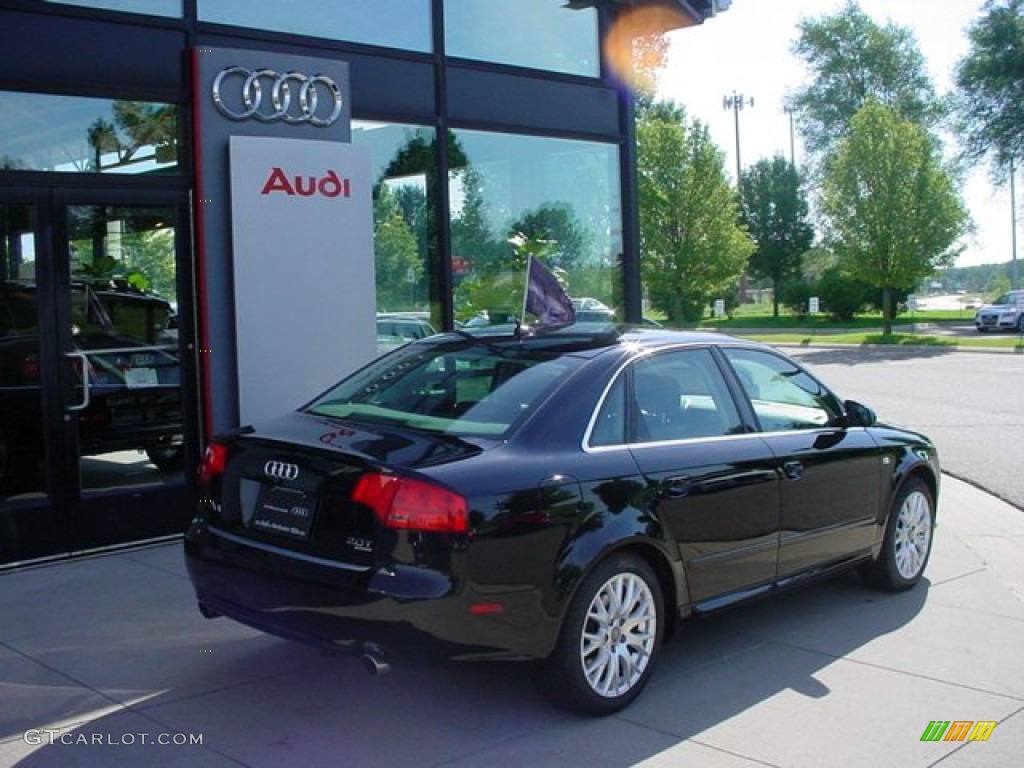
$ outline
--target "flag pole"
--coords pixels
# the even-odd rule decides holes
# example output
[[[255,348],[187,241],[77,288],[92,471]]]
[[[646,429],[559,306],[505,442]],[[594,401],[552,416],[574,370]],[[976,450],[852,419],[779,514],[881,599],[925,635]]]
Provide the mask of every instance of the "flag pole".
[[[521,325],[525,325],[525,317],[528,298],[533,257],[532,252],[528,257],[527,269],[524,283],[524,287],[520,318]]]

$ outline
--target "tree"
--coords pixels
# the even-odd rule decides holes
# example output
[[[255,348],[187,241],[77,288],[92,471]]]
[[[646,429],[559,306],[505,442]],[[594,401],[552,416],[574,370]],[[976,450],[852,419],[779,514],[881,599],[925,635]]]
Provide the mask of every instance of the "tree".
[[[956,189],[952,173],[943,166],[936,142],[922,126],[902,117],[895,108],[871,100],[854,116],[849,136],[842,141],[824,176],[823,207],[830,224],[832,244],[843,266],[852,275],[882,290],[883,333],[890,334],[895,313],[894,294],[912,287],[938,267],[951,265],[957,253],[951,249],[968,227],[968,214]]]
[[[711,141],[706,126],[695,120],[688,120],[682,108],[669,102],[653,105],[639,114],[637,128],[641,272],[650,300],[673,322],[699,320],[709,301],[727,290],[732,282],[742,274],[754,246],[750,238],[738,224],[739,212],[735,193],[728,183],[724,167],[724,155]]]
[[[791,104],[800,114],[799,129],[809,152],[825,156],[848,134],[853,116],[870,99],[895,108],[903,117],[927,126],[935,126],[947,110],[937,98],[913,33],[908,28],[890,23],[880,26],[861,10],[855,0],[850,0],[837,14],[804,20],[799,23],[799,36],[793,47],[794,54],[803,61],[811,73],[808,84],[793,94]]]
[[[416,237],[402,213],[397,197],[386,187],[382,187],[374,204],[374,230],[375,276],[378,307],[393,311],[417,308],[413,294],[422,277],[424,266],[418,252]]]
[[[845,322],[850,320],[871,301],[877,290],[863,281],[849,275],[839,266],[833,266],[825,271],[814,286],[814,294],[820,297],[822,306],[834,322]]]
[[[649,105],[653,102],[657,89],[659,72],[664,68],[667,58],[669,44],[665,34],[645,34],[632,38],[632,45],[633,83],[636,99],[644,106]]]
[[[971,159],[979,159],[987,155],[992,157],[997,173],[1004,174],[1014,162],[1019,167],[1024,167],[1024,0],[988,0],[983,8],[985,14],[968,29],[969,53],[958,63],[955,76],[959,94],[957,105],[960,124],[965,141],[965,152]]]
[[[548,266],[556,266],[568,270],[574,270],[582,267],[585,259],[587,243],[587,232],[580,226],[570,205],[563,202],[548,202],[531,211],[524,212],[509,228],[509,236],[521,235],[539,241],[548,241],[555,245],[550,256],[552,263]]]
[[[814,232],[808,221],[808,207],[796,168],[780,154],[771,159],[762,159],[744,173],[741,188],[743,219],[757,247],[749,261],[749,270],[754,277],[771,279],[773,288],[773,315],[778,317],[783,282],[800,274],[802,254],[811,247]]]

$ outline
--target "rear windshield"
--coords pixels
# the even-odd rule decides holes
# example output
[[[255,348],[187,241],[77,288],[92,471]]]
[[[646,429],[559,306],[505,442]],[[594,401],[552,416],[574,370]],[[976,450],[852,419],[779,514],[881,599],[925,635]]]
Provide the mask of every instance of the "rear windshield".
[[[460,343],[418,344],[384,358],[346,380],[310,404],[305,410],[315,414],[370,423],[388,423],[456,435],[502,437],[542,402],[566,374],[581,363],[578,359],[548,350],[530,349],[520,345],[486,344],[468,341]]]

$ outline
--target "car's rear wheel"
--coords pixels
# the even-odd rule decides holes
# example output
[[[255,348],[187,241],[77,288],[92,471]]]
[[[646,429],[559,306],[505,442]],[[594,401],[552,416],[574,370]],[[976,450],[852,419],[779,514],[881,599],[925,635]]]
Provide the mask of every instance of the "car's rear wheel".
[[[902,488],[894,500],[887,524],[882,548],[878,559],[861,571],[866,581],[873,586],[892,591],[903,591],[915,585],[922,576],[928,561],[932,544],[935,516],[932,494],[927,484],[921,478],[912,478]]]
[[[650,566],[638,557],[626,553],[614,555],[597,566],[584,580],[573,599],[565,618],[558,644],[548,663],[547,686],[552,699],[566,708],[592,715],[610,714],[626,706],[634,700],[649,680],[664,635],[664,607],[661,587]]]

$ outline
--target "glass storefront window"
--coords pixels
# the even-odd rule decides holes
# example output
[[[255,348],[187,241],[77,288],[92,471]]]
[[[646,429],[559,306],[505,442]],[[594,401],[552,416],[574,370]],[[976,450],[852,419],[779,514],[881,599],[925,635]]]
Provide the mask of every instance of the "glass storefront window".
[[[89,8],[130,12],[158,16],[178,18],[182,17],[182,0],[45,0],[51,3],[67,5],[74,5]]]
[[[297,34],[428,53],[432,48],[430,0],[306,0],[299,11],[293,4],[271,0],[198,0],[198,20],[279,32]]]
[[[563,0],[444,0],[446,55],[450,56],[591,77],[598,77],[600,72],[599,41],[597,13],[593,7],[576,8]]]
[[[41,390],[39,311],[35,280],[36,245],[35,240],[35,209],[30,205],[0,203],[0,529],[14,531],[14,526],[7,516],[7,500],[22,494],[41,495],[46,492],[37,459],[44,450],[43,434],[45,434]],[[15,543],[6,534],[0,538],[0,563],[16,558]]]
[[[172,104],[0,91],[0,170],[19,170],[88,173],[147,174],[178,172],[181,141],[179,108]]]
[[[520,314],[527,256],[532,253],[556,272],[577,304],[579,321],[622,320],[621,291],[622,216],[620,195],[618,147],[608,144],[552,138],[460,130],[454,132],[449,148],[452,261],[454,271],[456,320],[474,325],[504,322]]]
[[[441,311],[438,290],[440,284],[435,232],[436,162],[435,129],[417,126],[354,121],[352,127],[352,143],[370,147],[374,190],[374,229],[378,346],[383,351],[441,328]]]

